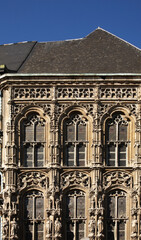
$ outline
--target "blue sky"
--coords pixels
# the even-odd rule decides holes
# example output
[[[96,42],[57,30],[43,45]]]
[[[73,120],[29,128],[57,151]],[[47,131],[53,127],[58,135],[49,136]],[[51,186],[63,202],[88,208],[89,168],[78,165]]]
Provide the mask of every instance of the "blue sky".
[[[71,39],[75,39],[84,37],[97,28],[98,26],[110,32],[123,39],[140,48],[141,48],[141,0],[21,0],[5,0],[1,1],[0,22],[0,44],[12,43],[26,41],[34,41],[36,40],[40,42],[45,41],[53,41]]]

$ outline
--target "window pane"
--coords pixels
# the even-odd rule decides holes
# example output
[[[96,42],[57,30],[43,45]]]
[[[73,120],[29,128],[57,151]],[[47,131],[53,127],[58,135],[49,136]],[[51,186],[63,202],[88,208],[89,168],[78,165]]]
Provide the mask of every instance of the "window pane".
[[[25,219],[32,219],[33,217],[33,198],[30,198],[26,197],[25,200]]]
[[[40,219],[44,217],[44,203],[43,198],[38,198],[40,197],[36,198],[36,213],[35,217],[38,219]]]
[[[107,210],[108,218],[114,218],[115,216],[115,198],[111,196],[112,197],[108,197],[108,200],[107,205],[108,203]]]
[[[85,216],[85,197],[77,197],[77,218],[84,218]]]
[[[109,145],[108,148],[108,165],[111,166],[115,166],[115,146],[113,145]]]
[[[78,141],[86,141],[86,126],[81,124],[79,124],[78,127],[78,134],[77,132],[78,137]]]
[[[76,239],[79,240],[81,240],[84,236],[84,223],[82,222],[77,222],[77,230],[76,228],[77,232],[77,236]]]
[[[38,167],[43,167],[44,157],[44,147],[42,146],[37,146],[36,149],[36,164],[34,164]]]
[[[123,141],[127,141],[127,125],[119,124],[119,140]]]
[[[118,161],[119,161],[118,165],[121,166],[126,166],[126,146],[124,145],[119,145],[118,150],[118,157],[119,157]]]
[[[80,166],[85,166],[85,146],[84,145],[80,145],[79,147],[78,145],[77,152],[77,165]]]
[[[74,125],[68,125],[67,128],[67,141],[71,142],[75,140],[75,129]]]
[[[67,207],[66,216],[72,218],[74,217],[74,197],[67,197]]]
[[[34,150],[32,146],[28,147],[26,147],[25,150],[25,167],[32,167],[33,161],[33,150]]]
[[[25,141],[31,142],[34,141],[34,125],[27,125],[29,126],[25,126]]]
[[[115,141],[116,139],[116,125],[114,124],[110,125],[108,125],[108,140],[111,141]]]
[[[44,130],[44,126],[40,125],[36,125],[36,141],[39,142],[43,142],[45,138],[44,135],[45,134]]]
[[[118,225],[118,240],[125,240],[125,223],[122,221],[123,222],[119,222]]]
[[[121,218],[126,217],[126,201],[125,197],[118,197],[118,218]]]
[[[43,240],[43,223],[36,223],[35,226],[35,240]]]
[[[70,166],[74,166],[74,146],[70,145],[72,146],[68,146],[67,151],[67,165]]]

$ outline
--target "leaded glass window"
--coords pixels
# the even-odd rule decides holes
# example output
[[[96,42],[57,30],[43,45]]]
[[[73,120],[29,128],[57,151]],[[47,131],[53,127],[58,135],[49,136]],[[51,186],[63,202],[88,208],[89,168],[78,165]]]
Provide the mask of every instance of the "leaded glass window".
[[[30,116],[27,121],[23,123],[23,133],[21,137],[21,145],[23,160],[23,165],[26,167],[43,167],[44,165],[44,158],[45,140],[45,122],[43,119],[42,120],[38,114],[35,113],[31,115]]]
[[[129,123],[128,119],[125,119],[125,117],[123,113],[119,112],[114,114],[112,119],[108,120],[106,124],[106,161],[108,166],[126,166],[127,162],[127,152],[128,146],[130,142],[128,138],[128,129]]]
[[[87,121],[83,116],[78,113],[74,113],[69,120],[65,122],[64,137],[65,152],[64,155],[65,161],[65,165],[70,166],[85,166],[86,164],[86,152],[88,143],[87,138]]]
[[[32,191],[28,193],[27,193],[24,198],[24,207],[23,218],[23,222],[24,226],[23,227],[24,231],[23,236],[24,234],[24,238],[22,239],[35,240],[43,240],[44,238],[44,201],[43,194],[40,192],[36,191]]]
[[[115,190],[108,195],[107,200],[107,211],[106,224],[107,222],[106,229],[106,239],[109,240],[125,240],[126,238],[126,233],[125,229],[127,217],[126,219],[126,196],[125,192],[119,190]]]
[[[86,222],[85,213],[85,196],[84,192],[77,190],[73,191],[71,191],[66,197],[66,211],[65,222],[66,226],[65,239],[68,240],[81,240],[84,236],[85,238],[85,220]]]

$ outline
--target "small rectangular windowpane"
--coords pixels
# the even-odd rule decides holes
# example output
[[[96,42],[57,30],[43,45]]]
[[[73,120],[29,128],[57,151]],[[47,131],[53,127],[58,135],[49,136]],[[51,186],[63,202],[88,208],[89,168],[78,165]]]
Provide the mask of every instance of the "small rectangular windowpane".
[[[37,147],[36,148],[36,164],[34,164],[38,167],[43,167],[44,157],[44,147],[43,146],[39,146]]]
[[[119,140],[122,141],[127,141],[127,125],[120,124],[119,127]]]
[[[125,240],[125,224],[122,220],[122,222],[119,222],[118,225],[118,239],[121,240]]]
[[[67,151],[67,165],[69,166],[73,166],[74,164],[74,146],[68,146]]]
[[[76,228],[77,232],[77,236],[76,239],[78,240],[82,240],[80,239],[84,238],[84,222],[77,222],[77,230]]]
[[[85,141],[86,139],[86,126],[84,125],[79,124],[78,127],[78,135],[77,133],[78,137],[78,141],[82,141],[80,140]]]
[[[119,145],[118,148],[118,158],[119,166],[126,166],[126,146],[124,145]]]
[[[75,130],[74,125],[68,125],[67,128],[67,141],[71,142],[75,140]]]
[[[34,126],[32,125],[27,125],[29,126],[25,126],[25,141],[30,142],[34,141]]]
[[[85,146],[83,145],[79,146],[78,145],[77,152],[77,165],[80,166],[85,166]]]
[[[126,217],[126,198],[124,197],[118,197],[118,218]]]
[[[35,239],[38,240],[43,240],[43,223],[36,223],[35,228]]]
[[[72,197],[67,197],[67,212],[66,213],[67,217],[73,218],[74,216],[74,198]]]
[[[116,155],[115,154],[115,146],[113,145],[109,145],[108,148],[108,165],[111,166],[115,166],[115,159]]]
[[[41,197],[37,198],[36,199],[36,217],[35,215],[36,219],[40,219],[44,217],[44,203],[43,198],[39,198]]]
[[[26,147],[25,150],[25,167],[32,167],[33,159],[32,161],[33,157],[33,147]]]
[[[77,197],[77,218],[84,218],[85,216],[85,197]]]
[[[108,125],[108,140],[111,141],[115,141],[116,139],[116,125],[114,124],[110,125]]]
[[[36,141],[39,142],[43,142],[45,138],[44,135],[45,134],[44,129],[45,127],[41,125],[36,125]]]

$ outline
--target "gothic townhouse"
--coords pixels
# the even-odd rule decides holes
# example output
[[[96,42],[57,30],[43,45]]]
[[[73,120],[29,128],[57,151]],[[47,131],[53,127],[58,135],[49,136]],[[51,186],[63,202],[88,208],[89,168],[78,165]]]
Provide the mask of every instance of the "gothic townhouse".
[[[0,204],[1,240],[110,240],[141,240],[141,50],[100,28],[99,28],[87,36],[81,39],[53,42],[25,42],[0,46],[0,76],[1,98],[1,128],[0,132],[1,164],[0,172],[1,182]]]

